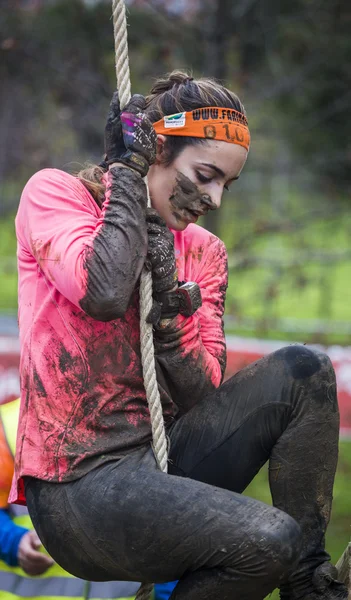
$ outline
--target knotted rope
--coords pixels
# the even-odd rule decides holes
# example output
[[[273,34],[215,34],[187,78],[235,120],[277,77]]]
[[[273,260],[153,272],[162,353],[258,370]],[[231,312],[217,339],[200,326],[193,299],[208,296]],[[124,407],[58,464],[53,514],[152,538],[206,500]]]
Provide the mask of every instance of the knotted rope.
[[[159,467],[163,472],[167,472],[167,443],[160,397],[157,383],[156,374],[152,325],[146,322],[146,318],[152,307],[152,274],[144,268],[141,275],[140,286],[140,330],[141,356],[145,390],[150,414],[154,452]],[[130,74],[128,52],[126,11],[124,0],[112,0],[113,24],[114,32],[117,87],[119,94],[121,110],[126,105],[131,96]],[[136,600],[149,600],[153,588],[153,584],[142,584],[136,595]],[[148,203],[150,207],[150,197],[146,180]]]

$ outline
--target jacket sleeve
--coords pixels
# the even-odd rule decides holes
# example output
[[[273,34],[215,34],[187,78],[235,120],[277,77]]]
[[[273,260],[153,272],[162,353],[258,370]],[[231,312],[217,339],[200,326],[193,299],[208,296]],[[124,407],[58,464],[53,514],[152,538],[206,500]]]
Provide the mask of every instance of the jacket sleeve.
[[[4,561],[8,565],[13,567],[18,566],[18,547],[23,536],[28,530],[15,524],[12,520],[6,509],[0,509],[0,559]]]
[[[47,280],[68,300],[97,320],[108,321],[124,315],[145,259],[147,248],[145,213],[147,199],[145,184],[140,175],[128,168],[116,167],[108,175],[109,180],[102,209],[98,208],[82,183],[76,178],[57,170],[49,169],[40,172],[33,176],[24,189],[16,222],[17,238],[29,256],[34,257]]]
[[[179,581],[173,581],[171,582],[163,583],[159,584],[155,584],[154,589],[154,600],[169,600],[170,597],[174,589],[178,582]]]
[[[188,318],[179,315],[167,323],[165,327],[159,327],[155,332],[155,347],[157,359],[168,383],[172,398],[177,405],[181,414],[187,411],[207,394],[219,386],[223,379],[226,363],[226,348],[223,324],[223,317],[227,284],[227,254],[223,243],[215,237],[201,260],[198,273],[195,279],[200,286],[202,297],[202,307],[192,316]]]

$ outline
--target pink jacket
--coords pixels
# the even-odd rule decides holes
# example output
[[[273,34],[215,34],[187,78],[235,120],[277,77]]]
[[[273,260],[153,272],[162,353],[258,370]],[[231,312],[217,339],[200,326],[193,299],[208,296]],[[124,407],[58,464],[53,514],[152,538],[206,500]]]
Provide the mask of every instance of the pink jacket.
[[[123,456],[151,439],[150,419],[144,390],[140,358],[138,278],[146,255],[147,243],[145,224],[145,187],[139,175],[121,167],[116,180],[107,189],[104,203],[101,210],[80,180],[59,170],[47,169],[37,173],[30,179],[23,191],[16,220],[18,244],[21,405],[15,472],[10,498],[11,502],[25,503],[22,476],[27,475],[50,481],[59,482],[77,479],[99,464]],[[227,282],[226,251],[221,241],[199,226],[190,224],[184,232],[174,232],[179,280],[198,282],[202,292],[203,306],[190,318],[179,316],[172,320],[167,330],[155,334],[158,378],[166,425],[221,383],[225,365],[225,345],[222,320]],[[123,285],[125,272],[134,274],[128,290]]]

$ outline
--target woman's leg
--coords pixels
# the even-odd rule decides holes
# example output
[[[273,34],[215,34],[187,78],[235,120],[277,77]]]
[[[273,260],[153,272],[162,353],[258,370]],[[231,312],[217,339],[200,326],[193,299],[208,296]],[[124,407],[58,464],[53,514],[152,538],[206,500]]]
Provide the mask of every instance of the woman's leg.
[[[303,546],[299,564],[287,583],[281,587],[281,598],[292,600],[304,598],[314,590],[313,575],[318,573],[317,567],[330,558],[324,549],[324,536],[330,515],[333,485],[337,459],[339,422],[334,371],[327,356],[299,345],[292,345],[276,352],[242,370],[180,419],[171,429],[170,472],[238,492],[243,491],[263,464],[269,459],[269,477],[274,506],[294,517],[302,528]],[[331,586],[345,594],[343,586],[330,582]],[[246,518],[251,519],[248,511]]]
[[[185,600],[231,600],[235,597],[241,600],[261,600],[276,587],[297,562],[300,546],[300,528],[293,519],[279,510],[249,498],[190,479],[164,474],[158,470],[150,447],[139,450],[121,461],[108,463],[92,471],[79,480],[64,484],[54,484],[28,478],[26,482],[27,503],[35,527],[44,544],[55,560],[70,572],[85,579],[98,580],[112,579],[159,582],[180,579],[171,598]]]

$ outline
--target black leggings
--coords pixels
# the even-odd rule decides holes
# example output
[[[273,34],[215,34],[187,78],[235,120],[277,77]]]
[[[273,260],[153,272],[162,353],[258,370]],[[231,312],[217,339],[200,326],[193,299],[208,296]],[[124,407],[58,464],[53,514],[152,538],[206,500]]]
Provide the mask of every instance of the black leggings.
[[[158,582],[179,579],[171,599],[198,600],[259,600],[280,585],[282,598],[298,600],[312,590],[312,575],[316,567],[330,558],[324,550],[324,533],[329,520],[337,455],[339,422],[334,371],[327,356],[298,345],[292,345],[276,352],[242,370],[177,421],[168,432],[170,439],[169,475],[158,471],[151,448],[143,447],[119,461],[105,463],[78,480],[58,485],[26,477],[27,504],[35,527],[46,548],[56,561],[73,574],[88,580],[128,580]],[[270,484],[274,507],[240,495],[268,458]]]

